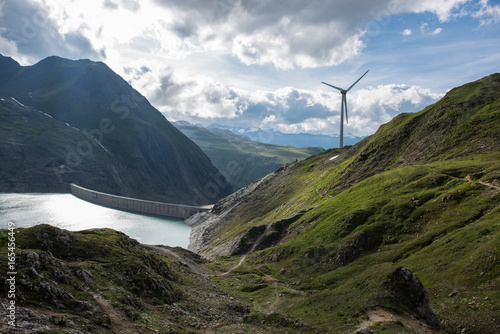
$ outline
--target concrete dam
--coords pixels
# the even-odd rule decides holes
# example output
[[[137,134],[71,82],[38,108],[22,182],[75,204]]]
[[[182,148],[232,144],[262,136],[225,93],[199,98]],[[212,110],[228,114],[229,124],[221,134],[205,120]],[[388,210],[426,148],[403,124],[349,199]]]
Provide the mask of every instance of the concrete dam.
[[[72,194],[76,197],[89,202],[115,209],[123,210],[154,215],[179,218],[185,219],[199,212],[208,211],[213,207],[211,206],[192,206],[159,202],[136,199],[103,193],[84,188],[74,184],[70,184]]]

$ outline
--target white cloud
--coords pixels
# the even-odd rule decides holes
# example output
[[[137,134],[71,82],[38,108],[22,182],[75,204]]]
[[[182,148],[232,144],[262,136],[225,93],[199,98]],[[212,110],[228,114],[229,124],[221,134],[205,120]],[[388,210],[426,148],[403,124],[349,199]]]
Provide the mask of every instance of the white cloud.
[[[219,0],[215,1],[195,0],[150,0],[146,1],[128,0],[18,0],[18,7],[25,3],[38,10],[42,15],[23,10],[24,18],[42,24],[40,44],[32,41],[32,49],[65,56],[56,48],[64,48],[65,36],[79,35],[65,53],[74,56],[79,50],[82,55],[108,61],[108,57],[116,64],[109,64],[115,69],[124,62],[136,59],[138,53],[160,55],[165,59],[181,59],[195,53],[210,52],[232,55],[247,65],[263,65],[270,64],[279,69],[308,68],[337,65],[359,56],[366,46],[367,38],[385,26],[393,14],[430,12],[443,22],[462,14],[467,0],[363,0],[352,2],[341,0],[319,1],[283,0],[266,1],[262,0]],[[472,15],[484,22],[496,22],[500,16],[499,5],[491,6],[487,0],[480,0],[480,8]],[[403,35],[409,34],[411,30],[405,29]],[[23,23],[22,18],[13,19]],[[441,32],[439,27],[433,34]],[[17,45],[22,54],[21,45]]]
[[[4,2],[0,1],[0,52],[13,56],[23,64],[54,54],[71,58],[87,57],[104,61],[127,80],[172,120],[184,120],[206,124],[219,121],[250,127],[274,127],[285,132],[312,132],[330,134],[338,131],[340,96],[337,92],[304,90],[283,86],[283,82],[298,86],[297,77],[311,83],[309,76],[330,75],[334,70],[344,74],[338,65],[363,66],[368,59],[359,57],[369,45],[367,37],[373,38],[391,23],[405,37],[418,31],[418,26],[405,29],[393,18],[398,14],[427,13],[420,30],[424,34],[440,34],[444,28],[434,26],[465,15],[472,16],[485,25],[500,21],[500,5],[491,5],[487,0],[474,1],[464,0],[361,0],[357,1],[249,0],[144,0],[20,0]],[[350,122],[345,131],[361,135],[369,134],[400,111],[416,111],[435,100],[438,96],[419,86],[380,85],[374,88],[355,90],[348,96]],[[227,84],[231,80],[246,87],[251,86],[254,91],[236,88]],[[273,85],[260,82],[246,83],[257,78],[273,81]],[[24,32],[33,38],[14,38],[14,33]],[[315,69],[288,76],[292,69],[311,69]],[[222,59],[215,70],[213,59]],[[37,30],[27,31],[26,22]],[[217,78],[204,75],[206,69]],[[390,76],[392,65],[383,74]],[[402,59],[404,53],[394,52]],[[336,64],[335,69],[325,68]]]
[[[86,35],[84,31],[84,27],[79,27],[62,31],[59,28],[59,23],[45,2],[40,1],[19,0],[15,1],[3,2],[0,12],[0,36],[6,43],[0,44],[0,52],[3,52],[10,56],[16,56],[10,52],[17,50],[19,56],[32,62],[40,60],[42,58],[56,54],[64,57],[73,58],[78,58],[87,57],[97,59],[101,58],[101,53],[99,49],[95,48],[92,42]]]
[[[437,28],[429,34],[433,35],[437,35],[441,33],[442,32],[442,28]]]
[[[500,5],[498,4],[494,5],[490,5],[488,0],[481,0],[479,6],[480,4],[480,6],[479,10],[478,10],[472,14],[472,16],[481,20],[481,24],[484,25],[495,23],[500,21]]]
[[[128,69],[129,76],[134,78],[133,85],[151,101],[170,121],[184,120],[205,125],[218,123],[249,128],[273,129],[287,133],[338,134],[341,96],[338,92],[329,89],[307,90],[286,87],[275,90],[266,90],[250,91],[227,86],[208,77],[202,76],[188,76],[171,68],[164,68],[157,73],[153,70],[141,68],[138,62],[136,67]],[[349,123],[346,127],[346,133],[357,135],[370,135],[382,124],[387,122],[400,112],[413,112],[421,110],[441,96],[419,86],[391,85],[380,85],[354,91],[348,95]]]
[[[429,24],[427,23],[423,23],[420,27],[420,32],[425,35],[437,35],[441,33],[442,32],[442,28],[439,27],[430,32],[429,31]]]
[[[417,13],[430,12],[435,14],[441,22],[445,22],[456,16],[460,15],[460,9],[462,5],[466,4],[470,0],[425,0],[415,1],[399,0],[395,0],[391,3],[394,8],[398,8],[401,10],[398,12],[408,12]]]
[[[404,36],[410,36],[412,34],[412,30],[410,29],[406,29],[400,33]]]

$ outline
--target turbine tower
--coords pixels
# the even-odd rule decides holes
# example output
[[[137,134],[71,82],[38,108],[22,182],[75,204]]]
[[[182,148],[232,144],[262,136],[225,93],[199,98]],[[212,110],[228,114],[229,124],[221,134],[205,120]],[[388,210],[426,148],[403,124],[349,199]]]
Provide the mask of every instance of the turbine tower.
[[[346,123],[348,123],[347,102],[346,95],[348,91],[352,89],[354,85],[360,81],[368,72],[370,70],[367,70],[364,74],[347,89],[346,90],[332,85],[327,83],[323,82],[322,83],[335,89],[339,90],[342,95],[341,108],[340,132],[339,144],[339,148],[343,148],[343,127],[344,109],[345,107],[345,111]]]

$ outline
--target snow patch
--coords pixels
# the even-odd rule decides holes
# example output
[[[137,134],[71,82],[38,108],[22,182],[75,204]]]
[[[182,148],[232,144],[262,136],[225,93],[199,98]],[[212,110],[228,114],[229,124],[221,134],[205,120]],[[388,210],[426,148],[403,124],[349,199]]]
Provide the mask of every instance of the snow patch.
[[[339,156],[340,155],[336,155],[334,156],[329,159],[330,161],[333,160]]]
[[[50,115],[41,111],[37,111],[40,113],[44,115],[53,119],[54,118]]]
[[[81,130],[77,128],[72,126],[68,123],[65,123],[67,126],[78,131],[79,131]]]
[[[101,144],[102,143],[98,141],[98,140],[95,140],[107,153],[112,154]]]
[[[27,106],[21,103],[13,97],[11,97],[12,100],[18,104],[23,107],[27,107]]]

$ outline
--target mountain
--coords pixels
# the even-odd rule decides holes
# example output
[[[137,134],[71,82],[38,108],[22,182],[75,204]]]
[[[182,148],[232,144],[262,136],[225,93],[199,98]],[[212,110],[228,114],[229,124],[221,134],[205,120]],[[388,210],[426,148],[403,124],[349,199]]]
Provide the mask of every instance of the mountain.
[[[384,125],[372,136],[351,147],[326,151],[299,162],[290,163],[219,201],[210,212],[194,216],[186,222],[193,225],[190,248],[200,254],[179,248],[143,245],[121,233],[108,229],[71,232],[46,225],[0,230],[0,266],[16,272],[0,271],[0,316],[9,319],[14,304],[17,328],[13,329],[6,321],[0,324],[1,333],[275,333],[279,334],[318,333],[449,333],[494,334],[500,331],[500,74],[495,74],[449,91],[444,98],[418,113],[401,115]]]
[[[304,133],[293,134],[289,133],[284,133],[270,129],[267,130],[227,126],[215,123],[207,127],[207,128],[214,131],[221,130],[229,130],[234,133],[244,135],[254,141],[271,144],[280,145],[291,145],[295,147],[313,147],[334,148],[338,147],[339,139],[338,135],[329,136],[327,135],[319,135]],[[345,134],[344,137],[344,141],[345,145],[354,145],[366,137],[362,137]]]
[[[381,127],[375,134],[348,148],[329,150],[300,162],[289,164],[218,202],[211,212],[192,217],[189,223],[194,224],[190,249],[208,258],[241,257],[245,263],[238,268],[238,274],[273,277],[282,296],[275,309],[286,317],[298,317],[318,326],[325,332],[344,332],[356,324],[360,315],[369,316],[385,310],[386,314],[405,314],[449,333],[496,333],[499,329],[500,291],[499,287],[500,265],[498,252],[500,242],[500,74],[495,74],[449,91],[441,100],[418,113],[400,115]],[[415,273],[429,294],[411,292],[413,288],[397,287],[398,282],[416,282]],[[273,304],[273,297],[264,298],[264,294],[273,295],[274,287],[270,286],[248,295]],[[428,300],[440,322],[424,307],[414,305],[416,294]],[[403,280],[394,277],[395,272],[410,271]]]
[[[199,257],[180,248],[172,249],[167,247],[142,245],[120,232],[104,229],[72,232],[45,225],[38,225],[31,228],[16,230],[16,273],[12,274],[15,279],[15,299],[8,297],[11,276],[6,275],[6,271],[0,272],[0,295],[1,313],[5,320],[0,325],[0,332],[7,334],[56,333],[194,333],[206,333],[212,330],[218,331],[223,325],[241,323],[248,310],[248,306],[228,295],[221,284],[215,281],[197,267],[205,262]],[[7,230],[0,230],[1,263],[7,265]],[[200,271],[198,275],[191,271],[190,267]],[[9,318],[10,310],[14,310],[13,318]],[[14,326],[9,325],[7,321],[13,321]]]
[[[321,147],[310,147],[302,148],[298,147],[268,144],[253,141],[247,136],[235,134],[229,130],[205,128],[181,121],[172,124],[198,145],[230,183],[239,189],[272,172],[284,164],[298,160],[302,160],[312,155],[324,151]]]
[[[68,192],[68,183],[76,183],[84,187],[103,192],[145,199],[187,204],[204,204],[214,202],[232,192],[232,188],[199,147],[168,122],[147,100],[102,62],[83,60],[74,61],[57,57],[49,57],[32,66],[21,66],[11,58],[0,56],[0,157],[0,192]]]

